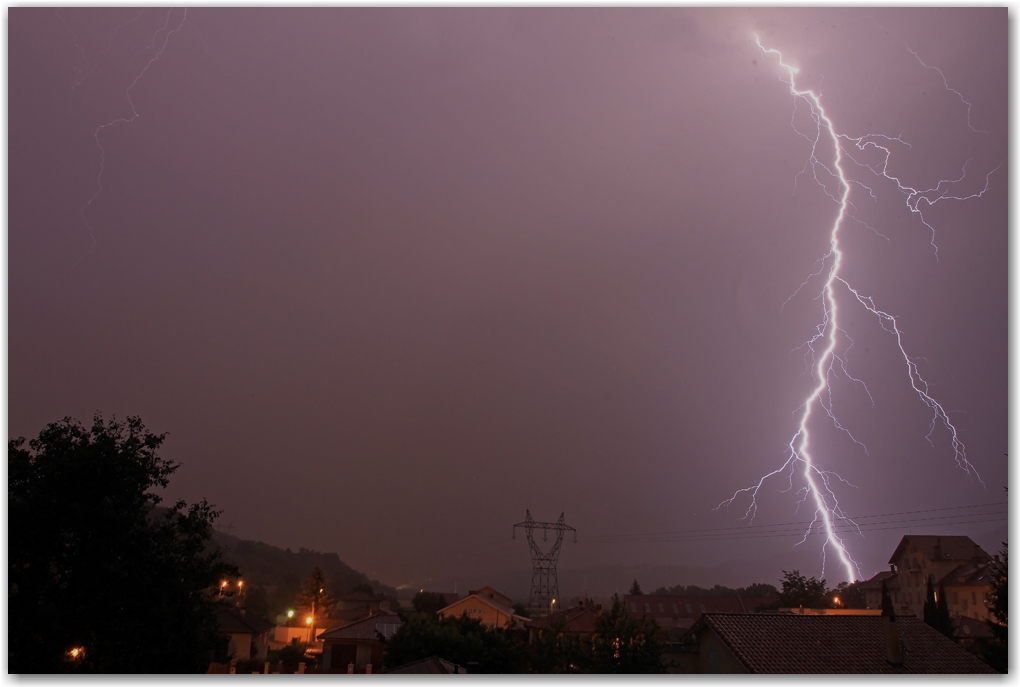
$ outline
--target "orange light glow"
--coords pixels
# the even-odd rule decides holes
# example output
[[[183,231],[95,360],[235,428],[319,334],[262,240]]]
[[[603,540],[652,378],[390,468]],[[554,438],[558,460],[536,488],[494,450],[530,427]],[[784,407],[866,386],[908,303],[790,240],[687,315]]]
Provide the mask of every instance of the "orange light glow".
[[[308,616],[306,619],[306,624],[310,624],[309,625],[313,622],[313,618],[312,616]]]

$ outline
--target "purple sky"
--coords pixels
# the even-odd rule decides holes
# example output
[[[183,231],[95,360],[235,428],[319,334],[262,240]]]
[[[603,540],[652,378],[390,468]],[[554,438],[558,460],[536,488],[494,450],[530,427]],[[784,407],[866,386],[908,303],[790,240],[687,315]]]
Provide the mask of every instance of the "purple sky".
[[[817,90],[839,133],[901,135],[891,172],[918,188],[966,175],[950,194],[985,192],[979,199],[940,202],[925,212],[936,242],[891,182],[856,171],[875,193],[853,185],[854,217],[841,229],[845,277],[899,320],[905,346],[954,424],[987,489],[958,469],[944,429],[925,439],[932,415],[910,388],[894,339],[870,313],[847,306],[840,323],[854,342],[846,367],[870,392],[841,375],[833,382],[833,407],[867,452],[825,422],[812,433],[817,460],[855,485],[834,487],[845,513],[860,516],[960,508],[868,520],[876,527],[846,541],[865,576],[883,567],[899,536],[938,517],[978,512],[969,505],[1003,502],[1007,473],[1007,9],[484,9],[245,9],[13,8],[9,10],[8,211],[9,434],[30,436],[64,415],[138,414],[152,430],[170,432],[164,455],[183,462],[169,495],[217,503],[236,536],[329,551],[386,583],[415,585],[455,569],[528,567],[527,547],[508,536],[527,508],[541,521],[564,513],[583,543],[563,550],[564,567],[619,562],[707,564],[792,551],[800,535],[644,542],[615,535],[718,528],[740,535],[746,505],[713,512],[715,505],[783,463],[801,402],[815,385],[799,349],[821,319],[817,280],[786,302],[819,266],[838,207],[806,173],[809,121],[752,35],[800,67],[797,84]],[[755,524],[805,522],[812,515],[780,481],[766,484]],[[1007,528],[1002,513],[912,532],[978,534]],[[813,534],[803,546],[817,553],[821,573],[822,537]]]

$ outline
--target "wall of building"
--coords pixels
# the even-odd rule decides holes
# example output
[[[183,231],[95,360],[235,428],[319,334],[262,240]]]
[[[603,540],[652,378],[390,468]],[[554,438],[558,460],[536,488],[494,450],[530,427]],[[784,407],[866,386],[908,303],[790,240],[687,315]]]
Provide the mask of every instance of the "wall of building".
[[[710,628],[705,627],[698,635],[699,659],[699,669],[701,673],[746,674],[747,670],[717,634]]]

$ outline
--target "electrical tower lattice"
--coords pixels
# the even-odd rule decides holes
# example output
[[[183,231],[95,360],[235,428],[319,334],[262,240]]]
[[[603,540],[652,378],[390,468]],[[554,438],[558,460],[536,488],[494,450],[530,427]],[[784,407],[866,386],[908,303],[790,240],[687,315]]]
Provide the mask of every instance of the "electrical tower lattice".
[[[558,580],[556,566],[563,539],[564,531],[568,530],[574,533],[574,543],[577,543],[576,529],[565,524],[563,512],[555,523],[543,522],[536,522],[527,509],[525,521],[514,525],[512,538],[516,538],[516,529],[521,526],[526,532],[533,564],[532,582],[528,608],[539,611],[549,611],[552,603],[558,596]],[[548,540],[548,533],[550,529],[556,531],[556,540],[549,552],[543,552],[535,542],[534,533],[537,529],[542,530],[543,541]]]

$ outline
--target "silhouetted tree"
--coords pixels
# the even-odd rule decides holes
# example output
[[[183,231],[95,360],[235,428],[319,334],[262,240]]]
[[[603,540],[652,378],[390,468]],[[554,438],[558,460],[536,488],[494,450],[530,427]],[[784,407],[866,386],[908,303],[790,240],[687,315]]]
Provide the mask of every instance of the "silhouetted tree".
[[[321,569],[316,565],[295,602],[301,615],[312,614],[318,617],[326,617],[336,608],[336,601],[327,588],[325,577]]]
[[[415,614],[409,616],[396,633],[385,642],[384,667],[390,668],[414,661],[434,656],[468,668],[470,672],[487,673],[520,673],[525,663],[524,641],[512,637],[505,630],[484,626],[478,619],[470,618],[465,614],[458,617],[437,618],[433,616]]]
[[[643,593],[640,586],[638,582],[635,578],[629,591],[628,594],[633,595],[642,595]]]
[[[420,591],[414,598],[412,602],[414,609],[417,613],[430,614],[434,614],[447,605],[444,597],[440,594],[430,592]]]
[[[534,641],[529,643],[527,650],[529,658],[529,673],[555,674],[589,672],[593,664],[592,643],[577,633],[567,632],[567,620],[560,615],[546,628],[539,631]]]
[[[935,629],[948,638],[953,639],[953,627],[945,597],[944,589],[940,586],[938,597],[936,597],[932,576],[929,575],[926,584],[926,593],[923,608],[923,618],[924,622]]]
[[[1003,542],[1001,551],[994,558],[990,567],[993,576],[989,598],[989,610],[993,616],[987,621],[993,635],[992,639],[980,639],[975,644],[975,653],[990,666],[1001,673],[1008,673],[1008,544]]]
[[[169,508],[155,508],[162,498],[152,490],[166,487],[179,465],[157,454],[166,434],[150,434],[137,416],[107,423],[97,413],[89,430],[71,418],[47,425],[26,447],[24,437],[9,441],[8,472],[8,660],[11,673],[63,672],[160,673],[204,672],[217,642],[213,589],[223,576],[236,576],[238,569],[222,562],[217,551],[209,546],[213,522],[219,514],[204,500],[189,507],[181,500]],[[77,646],[85,649],[72,658],[69,652]]]
[[[665,667],[662,661],[662,648],[659,627],[653,619],[633,620],[626,615],[623,604],[618,595],[614,594],[611,607],[599,616],[592,640],[591,663],[583,666],[584,672],[624,674],[649,673],[665,673]]]
[[[824,608],[827,590],[825,579],[819,580],[813,577],[807,579],[796,569],[792,571],[783,570],[782,590],[779,596],[780,605],[784,607],[796,607],[803,606],[807,608]]]
[[[826,592],[826,600],[828,605],[835,608],[840,608],[861,609],[866,608],[866,601],[864,593],[860,587],[860,583],[850,583],[843,581],[838,584],[835,588],[831,589]]]

